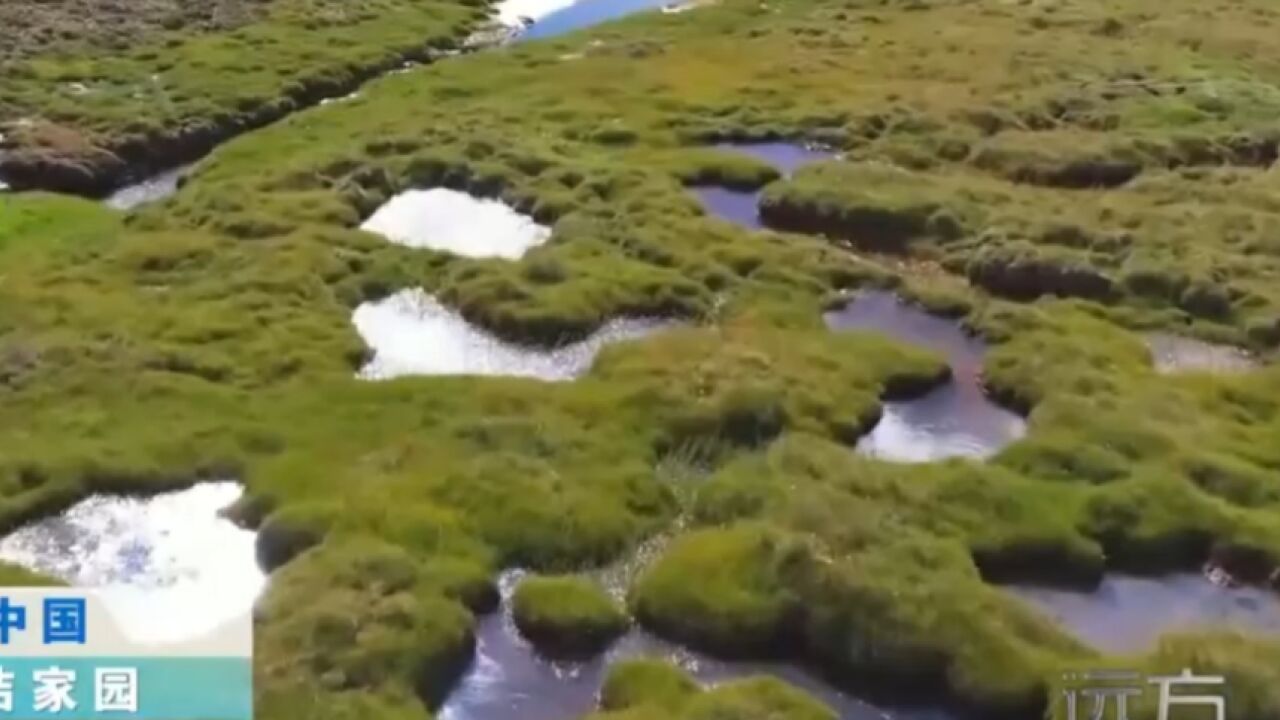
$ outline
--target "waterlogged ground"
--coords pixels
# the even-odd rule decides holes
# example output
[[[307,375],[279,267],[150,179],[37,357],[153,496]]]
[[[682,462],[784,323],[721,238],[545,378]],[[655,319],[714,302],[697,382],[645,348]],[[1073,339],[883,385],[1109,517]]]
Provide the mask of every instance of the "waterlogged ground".
[[[1115,667],[1228,675],[1234,718],[1260,720],[1280,714],[1280,647],[1265,621],[1239,633],[1203,628],[1217,616],[1268,617],[1280,560],[1280,393],[1276,167],[1280,71],[1269,59],[1280,11],[1263,0],[1210,7],[1184,0],[922,3],[722,0],[540,39],[556,12],[535,23],[522,41],[371,79],[361,74],[440,56],[476,30],[493,7],[417,3],[279,3],[226,23],[201,21],[157,37],[149,20],[127,30],[126,49],[90,73],[76,52],[54,58],[27,44],[0,88],[7,153],[95,173],[177,127],[219,145],[174,196],[125,212],[73,198],[23,193],[0,195],[0,523],[18,534],[93,495],[171,491],[183,478],[238,477],[245,486],[235,514],[253,528],[271,580],[256,606],[258,716],[278,720],[360,717],[422,720],[458,709],[478,686],[518,701],[526,677],[583,715],[600,692],[604,717],[828,717],[776,683],[730,683],[702,692],[652,666],[557,677],[516,643],[494,650],[496,581],[505,567],[572,573],[613,565],[656,537],[669,538],[623,591],[628,619],[674,657],[726,658],[825,695],[794,668],[811,667],[848,698],[942,705],[983,717],[1044,718],[1064,670]],[[445,190],[495,201],[551,231],[499,258],[490,231],[431,250],[392,242],[359,226],[403,193]],[[1174,372],[1154,337],[1171,334],[1248,352],[1250,367],[1195,360]],[[708,186],[731,192],[748,229],[706,211],[697,193]],[[625,318],[663,319],[662,330],[608,343]],[[1211,587],[1184,575],[1207,565],[1239,586]],[[1077,588],[1030,603],[1009,588]],[[196,118],[232,122],[240,137],[227,141]],[[857,451],[886,439],[900,457]],[[882,298],[870,311],[847,298]]]

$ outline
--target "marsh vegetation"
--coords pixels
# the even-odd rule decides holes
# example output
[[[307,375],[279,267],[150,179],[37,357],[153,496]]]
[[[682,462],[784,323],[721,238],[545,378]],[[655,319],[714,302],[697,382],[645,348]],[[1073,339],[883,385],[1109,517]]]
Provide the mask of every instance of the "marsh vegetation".
[[[1064,669],[1114,666],[1221,673],[1233,678],[1233,717],[1260,720],[1280,714],[1280,643],[1266,634],[1177,623],[1121,656],[1008,589],[1042,585],[1086,597],[1123,576],[1177,577],[1208,565],[1270,604],[1280,562],[1280,258],[1276,158],[1280,71],[1268,58],[1280,12],[1267,0],[1001,3],[722,0],[685,13],[647,13],[589,30],[509,45],[366,82],[356,98],[299,113],[219,146],[167,200],[123,213],[87,200],[38,193],[0,194],[0,528],[11,532],[102,493],[162,493],[218,477],[244,481],[236,518],[257,530],[257,556],[273,574],[257,609],[257,711],[263,718],[424,718],[441,711],[477,657],[476,635],[500,601],[495,579],[512,566],[555,577],[614,564],[660,533],[672,538],[626,589],[625,610],[575,585],[564,609],[530,598],[530,627],[570,627],[623,613],[647,633],[716,657],[810,666],[834,686],[887,707],[917,701],[980,717],[1042,718]],[[84,169],[177,126],[209,139],[196,117],[274,118],[418,53],[449,48],[482,22],[488,7],[384,0],[298,14],[293,0],[276,0],[227,26],[200,23],[162,42],[140,27],[113,61],[85,65],[73,49],[28,48],[7,62],[0,104],[9,159],[35,154]],[[773,679],[703,687],[674,669],[648,662],[620,664],[603,682],[601,718],[830,717],[830,709]],[[427,188],[497,201],[551,233],[508,258],[405,246],[359,228],[388,201]],[[554,384],[531,372],[476,372],[485,353],[424,372],[372,373],[381,351],[360,318],[407,296],[432,299],[426,315],[487,346],[544,355],[582,343],[591,350]],[[856,451],[893,407],[962,384],[1019,427],[970,457],[901,464]],[[827,323],[852,293],[882,293],[928,312],[964,352],[862,323],[836,332]],[[1247,350],[1251,365],[1226,372],[1164,372],[1153,333]],[[747,230],[707,213],[695,191],[711,184],[748,195],[760,226]],[[829,148],[835,156],[787,168],[727,146],[768,142]],[[608,345],[594,340],[624,318],[663,318],[663,330]],[[133,96],[158,68],[167,103]],[[429,334],[409,342],[452,358]],[[81,82],[89,92],[65,98],[60,83]],[[1198,587],[1215,604],[1231,592]]]

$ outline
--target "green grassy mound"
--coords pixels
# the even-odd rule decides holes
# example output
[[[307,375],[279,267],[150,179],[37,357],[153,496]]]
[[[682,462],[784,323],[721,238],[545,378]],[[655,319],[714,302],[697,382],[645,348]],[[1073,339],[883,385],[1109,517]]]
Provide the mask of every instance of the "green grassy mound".
[[[360,709],[403,717],[422,716],[422,702],[438,703],[470,660],[473,645],[471,614],[455,600],[447,582],[441,582],[432,561],[415,559],[402,550],[373,539],[322,545],[274,575],[267,595],[259,605],[255,644],[255,680],[258,708],[276,717],[340,717]]]
[[[602,712],[588,716],[594,720],[639,720],[649,718],[674,718],[678,719],[713,718],[728,720],[826,720],[836,717],[832,711],[804,694],[775,679],[769,678],[750,679],[727,683],[705,691],[699,689],[696,683],[679,669],[662,662],[641,660],[620,663],[610,668],[601,697]]]
[[[626,614],[603,590],[590,580],[572,577],[534,577],[521,580],[513,597],[513,617],[520,632],[542,652],[555,657],[589,657],[601,651],[611,642],[625,632],[629,624]]]

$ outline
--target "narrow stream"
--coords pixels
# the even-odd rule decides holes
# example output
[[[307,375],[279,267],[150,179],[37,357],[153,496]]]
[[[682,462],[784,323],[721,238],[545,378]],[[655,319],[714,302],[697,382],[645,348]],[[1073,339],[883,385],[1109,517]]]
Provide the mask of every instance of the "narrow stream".
[[[852,330],[881,332],[897,340],[926,348],[942,354],[948,359],[952,372],[952,380],[918,399],[886,403],[883,417],[873,430],[859,441],[857,451],[873,457],[905,462],[928,462],[953,457],[987,458],[1026,433],[1026,422],[1022,417],[1000,406],[987,397],[982,385],[981,375],[986,346],[981,340],[970,335],[955,321],[932,315],[888,292],[862,292],[840,309],[827,313],[824,318],[829,328],[843,331]]]
[[[484,50],[513,40],[520,41],[550,38],[644,11],[662,8],[668,0],[502,0],[495,5],[493,19],[500,27],[498,31],[483,28],[477,29],[477,36],[483,38],[479,47]],[[183,166],[164,171],[136,183],[121,188],[106,199],[105,203],[114,209],[128,210],[169,197],[178,190],[178,180],[190,166]],[[359,89],[340,97],[320,99],[318,106],[329,105],[358,97]],[[0,192],[7,190],[8,185],[0,178]],[[402,73],[408,68],[400,67],[389,73]]]
[[[125,632],[138,641],[152,642],[185,639],[201,635],[248,611],[265,586],[266,576],[256,565],[255,533],[238,527],[219,514],[244,492],[236,482],[206,482],[185,490],[143,498],[95,494],[61,514],[31,523],[0,539],[0,559],[80,586],[108,589],[112,609]]]
[[[682,667],[706,686],[754,676],[771,675],[803,690],[833,709],[842,720],[939,720],[950,717],[938,710],[886,711],[840,691],[795,666],[774,663],[732,662],[718,660],[634,629],[614,643],[603,655],[589,661],[567,662],[544,660],[519,634],[510,611],[510,598],[523,573],[509,570],[499,581],[503,601],[499,610],[480,619],[477,629],[477,647],[472,666],[438,712],[440,720],[571,720],[590,713],[596,706],[597,696],[609,666],[617,661],[636,658],[664,659]]]

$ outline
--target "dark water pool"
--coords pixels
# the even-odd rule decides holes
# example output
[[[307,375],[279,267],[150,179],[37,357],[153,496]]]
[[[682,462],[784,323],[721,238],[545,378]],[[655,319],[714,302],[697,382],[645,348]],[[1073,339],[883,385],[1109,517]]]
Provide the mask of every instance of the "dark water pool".
[[[563,720],[580,717],[592,711],[609,665],[620,660],[645,657],[664,659],[681,666],[706,685],[753,676],[767,675],[779,678],[803,690],[830,706],[842,720],[943,720],[949,716],[939,710],[886,711],[840,691],[796,667],[783,664],[723,662],[689,650],[636,629],[617,641],[604,655],[586,662],[551,662],[543,659],[521,638],[511,617],[508,600],[522,574],[517,571],[505,573],[499,582],[504,600],[499,611],[482,618],[477,628],[477,649],[473,665],[436,715],[442,720]]]
[[[760,190],[741,190],[713,185],[700,185],[690,188],[708,214],[751,230],[758,230],[763,228],[759,213]],[[745,154],[771,165],[787,177],[804,165],[838,157],[831,151],[790,142],[760,142],[756,143],[720,143],[713,146],[718,149]]]
[[[915,400],[886,403],[883,419],[857,445],[859,451],[870,456],[905,462],[923,462],[955,457],[986,458],[1025,434],[1026,422],[1022,417],[996,404],[986,396],[981,383],[981,368],[986,349],[982,341],[968,334],[954,321],[932,315],[889,292],[862,292],[841,308],[825,314],[824,319],[831,329],[881,332],[897,340],[929,349],[946,356],[953,373],[952,381]]]
[[[1160,636],[1166,632],[1209,627],[1227,627],[1251,633],[1280,634],[1280,601],[1274,593],[1257,588],[1219,586],[1200,573],[1184,573],[1164,577],[1148,578],[1120,575],[1108,575],[1096,590],[1088,592],[1011,585],[1007,590],[1061,623],[1066,629],[1100,650],[1119,653],[1139,652],[1152,648]]]

